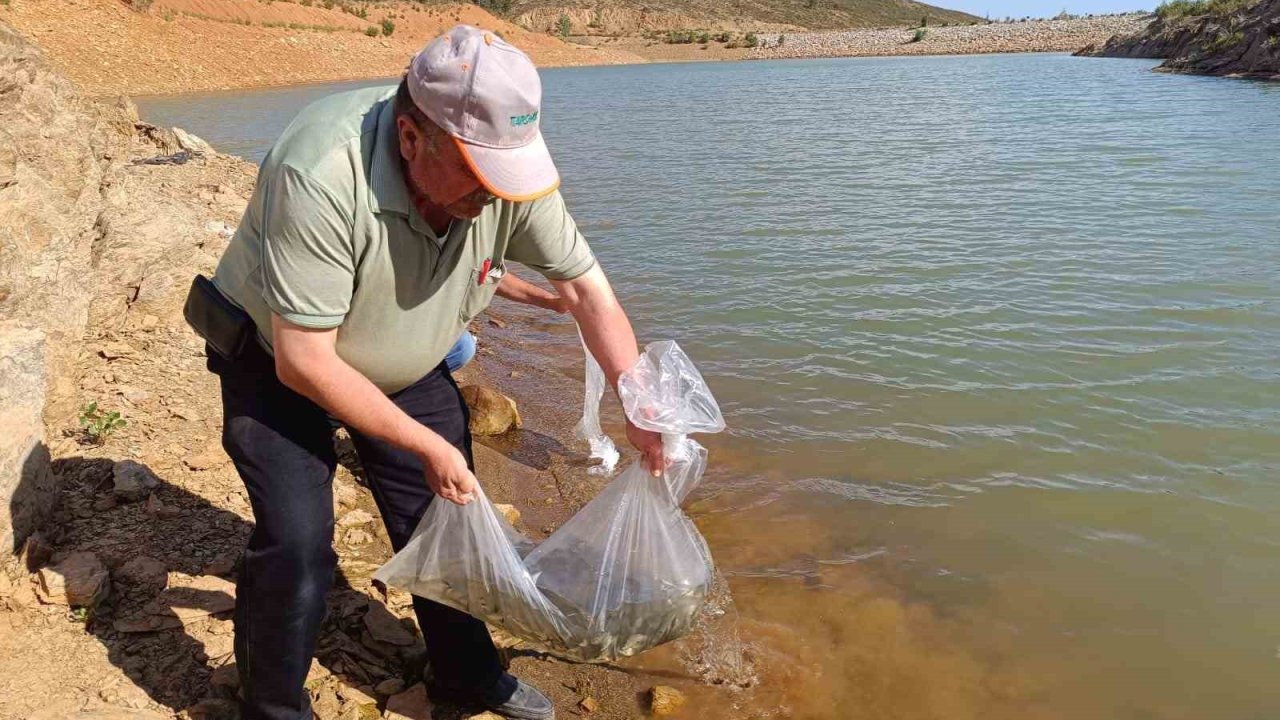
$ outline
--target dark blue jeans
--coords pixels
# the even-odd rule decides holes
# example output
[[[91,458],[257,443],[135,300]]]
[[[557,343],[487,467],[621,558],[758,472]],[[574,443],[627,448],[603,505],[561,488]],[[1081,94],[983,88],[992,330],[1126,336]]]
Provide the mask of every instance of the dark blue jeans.
[[[228,361],[209,350],[208,368],[220,377],[224,412],[223,444],[248,489],[255,522],[238,578],[235,617],[235,655],[242,683],[244,720],[306,720],[313,717],[304,684],[325,612],[325,598],[333,583],[337,558],[332,546],[334,527],[332,483],[336,465],[332,420],[322,408],[284,386],[276,377],[273,359],[254,341],[238,360]],[[415,597],[414,606],[437,685],[460,693],[485,691],[503,679],[503,667],[483,622],[443,605]],[[434,496],[426,486],[421,462],[411,453],[348,429],[395,551],[404,547]],[[390,396],[397,406],[461,450],[472,465],[468,411],[446,366],[442,365],[411,386]]]

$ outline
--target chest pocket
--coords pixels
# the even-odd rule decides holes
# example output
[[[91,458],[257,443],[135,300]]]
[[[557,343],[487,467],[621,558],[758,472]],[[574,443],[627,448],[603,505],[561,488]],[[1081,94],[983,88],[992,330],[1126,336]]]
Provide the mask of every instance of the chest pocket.
[[[506,273],[506,268],[502,266],[491,266],[486,273],[482,266],[471,269],[468,286],[464,294],[458,317],[464,325],[469,322],[490,304],[499,283]]]

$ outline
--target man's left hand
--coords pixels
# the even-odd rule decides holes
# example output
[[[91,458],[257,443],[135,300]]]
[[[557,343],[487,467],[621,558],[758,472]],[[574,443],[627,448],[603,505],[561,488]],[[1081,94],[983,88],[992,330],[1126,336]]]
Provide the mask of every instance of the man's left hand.
[[[626,425],[626,432],[628,439],[634,447],[642,453],[645,468],[655,477],[659,477],[665,469],[666,461],[664,457],[662,435],[656,432],[641,429],[629,421]]]

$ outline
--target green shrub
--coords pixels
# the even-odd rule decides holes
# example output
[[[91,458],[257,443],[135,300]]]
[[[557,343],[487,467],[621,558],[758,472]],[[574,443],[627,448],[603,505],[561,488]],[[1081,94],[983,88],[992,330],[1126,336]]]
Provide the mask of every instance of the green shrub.
[[[915,32],[910,42],[915,43],[923,41],[927,35],[927,30],[923,28],[918,28]]]
[[[721,32],[714,36],[715,41],[721,43],[728,43],[732,37],[731,33],[727,32]]]
[[[372,37],[377,37],[380,33],[380,29],[375,26],[369,26],[365,31],[365,35]]]
[[[780,34],[777,40],[776,47],[782,47],[785,41],[785,35]]]
[[[79,423],[87,440],[98,445],[104,444],[108,437],[117,430],[126,426],[127,422],[118,411],[103,412],[95,401],[82,408],[79,417]]]
[[[705,45],[710,42],[710,33],[706,32],[702,32],[698,37],[698,43]]]
[[[132,9],[140,13],[146,13],[150,10],[153,0],[129,0],[129,4]]]
[[[670,44],[691,44],[699,41],[699,36],[695,31],[689,30],[673,30],[667,32],[663,42]],[[709,41],[709,35],[704,33],[707,37]]]
[[[381,28],[383,36],[391,36],[396,28],[395,23],[389,18],[383,18],[381,21]]]
[[[1163,19],[1173,19],[1192,16],[1211,15],[1218,17],[1229,15],[1251,6],[1251,0],[1166,0],[1157,7],[1156,14]]]
[[[558,20],[557,26],[559,35],[562,37],[568,37],[572,30],[572,22],[566,13],[561,13]]]
[[[473,0],[476,5],[495,15],[504,15],[509,13],[512,7],[512,0]]]
[[[744,37],[744,46],[748,48],[755,48],[760,44],[756,33],[752,32],[748,32]]]

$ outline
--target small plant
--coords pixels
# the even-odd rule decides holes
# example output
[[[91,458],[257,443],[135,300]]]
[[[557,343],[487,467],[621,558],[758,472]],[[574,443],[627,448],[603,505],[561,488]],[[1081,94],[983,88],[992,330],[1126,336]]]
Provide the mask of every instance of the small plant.
[[[783,47],[785,40],[785,35],[780,34],[777,40],[776,47]]]
[[[915,43],[923,41],[927,35],[927,30],[923,28],[918,28],[915,32],[910,42]]]
[[[140,13],[145,13],[149,12],[153,0],[129,0],[129,4],[132,9]]]
[[[377,37],[381,32],[379,28],[375,26],[370,26],[365,30],[365,34],[370,37]]]
[[[728,43],[732,37],[731,33],[727,32],[721,32],[714,36],[715,41],[721,43]]]
[[[176,13],[174,10],[166,8],[162,13],[161,16],[163,20],[168,21],[173,21],[176,17]]]
[[[1265,44],[1266,47],[1270,49],[1275,48],[1280,45],[1280,36],[1276,36],[1272,35],[1274,36],[1269,37]]]
[[[744,46],[748,48],[756,48],[759,44],[759,40],[755,32],[748,32],[744,37]]]
[[[383,18],[381,21],[381,28],[383,36],[391,36],[396,28],[395,23],[389,18]]]
[[[922,18],[920,25],[922,28],[928,26],[929,17],[926,13]]]
[[[600,12],[599,10],[595,11],[591,20],[588,24],[588,28],[597,29],[601,28],[603,25]]]
[[[572,22],[566,13],[561,13],[558,20],[557,25],[559,35],[563,38],[565,38],[569,36],[572,30]]]
[[[98,445],[105,443],[108,437],[117,430],[126,426],[127,422],[118,411],[103,412],[94,401],[83,407],[79,416],[79,423],[83,430],[86,438],[92,443]]]
[[[705,45],[710,42],[710,33],[706,32],[702,32],[698,37],[698,43]]]
[[[512,0],[474,0],[475,4],[493,14],[498,15],[504,15],[510,12],[512,5]]]

